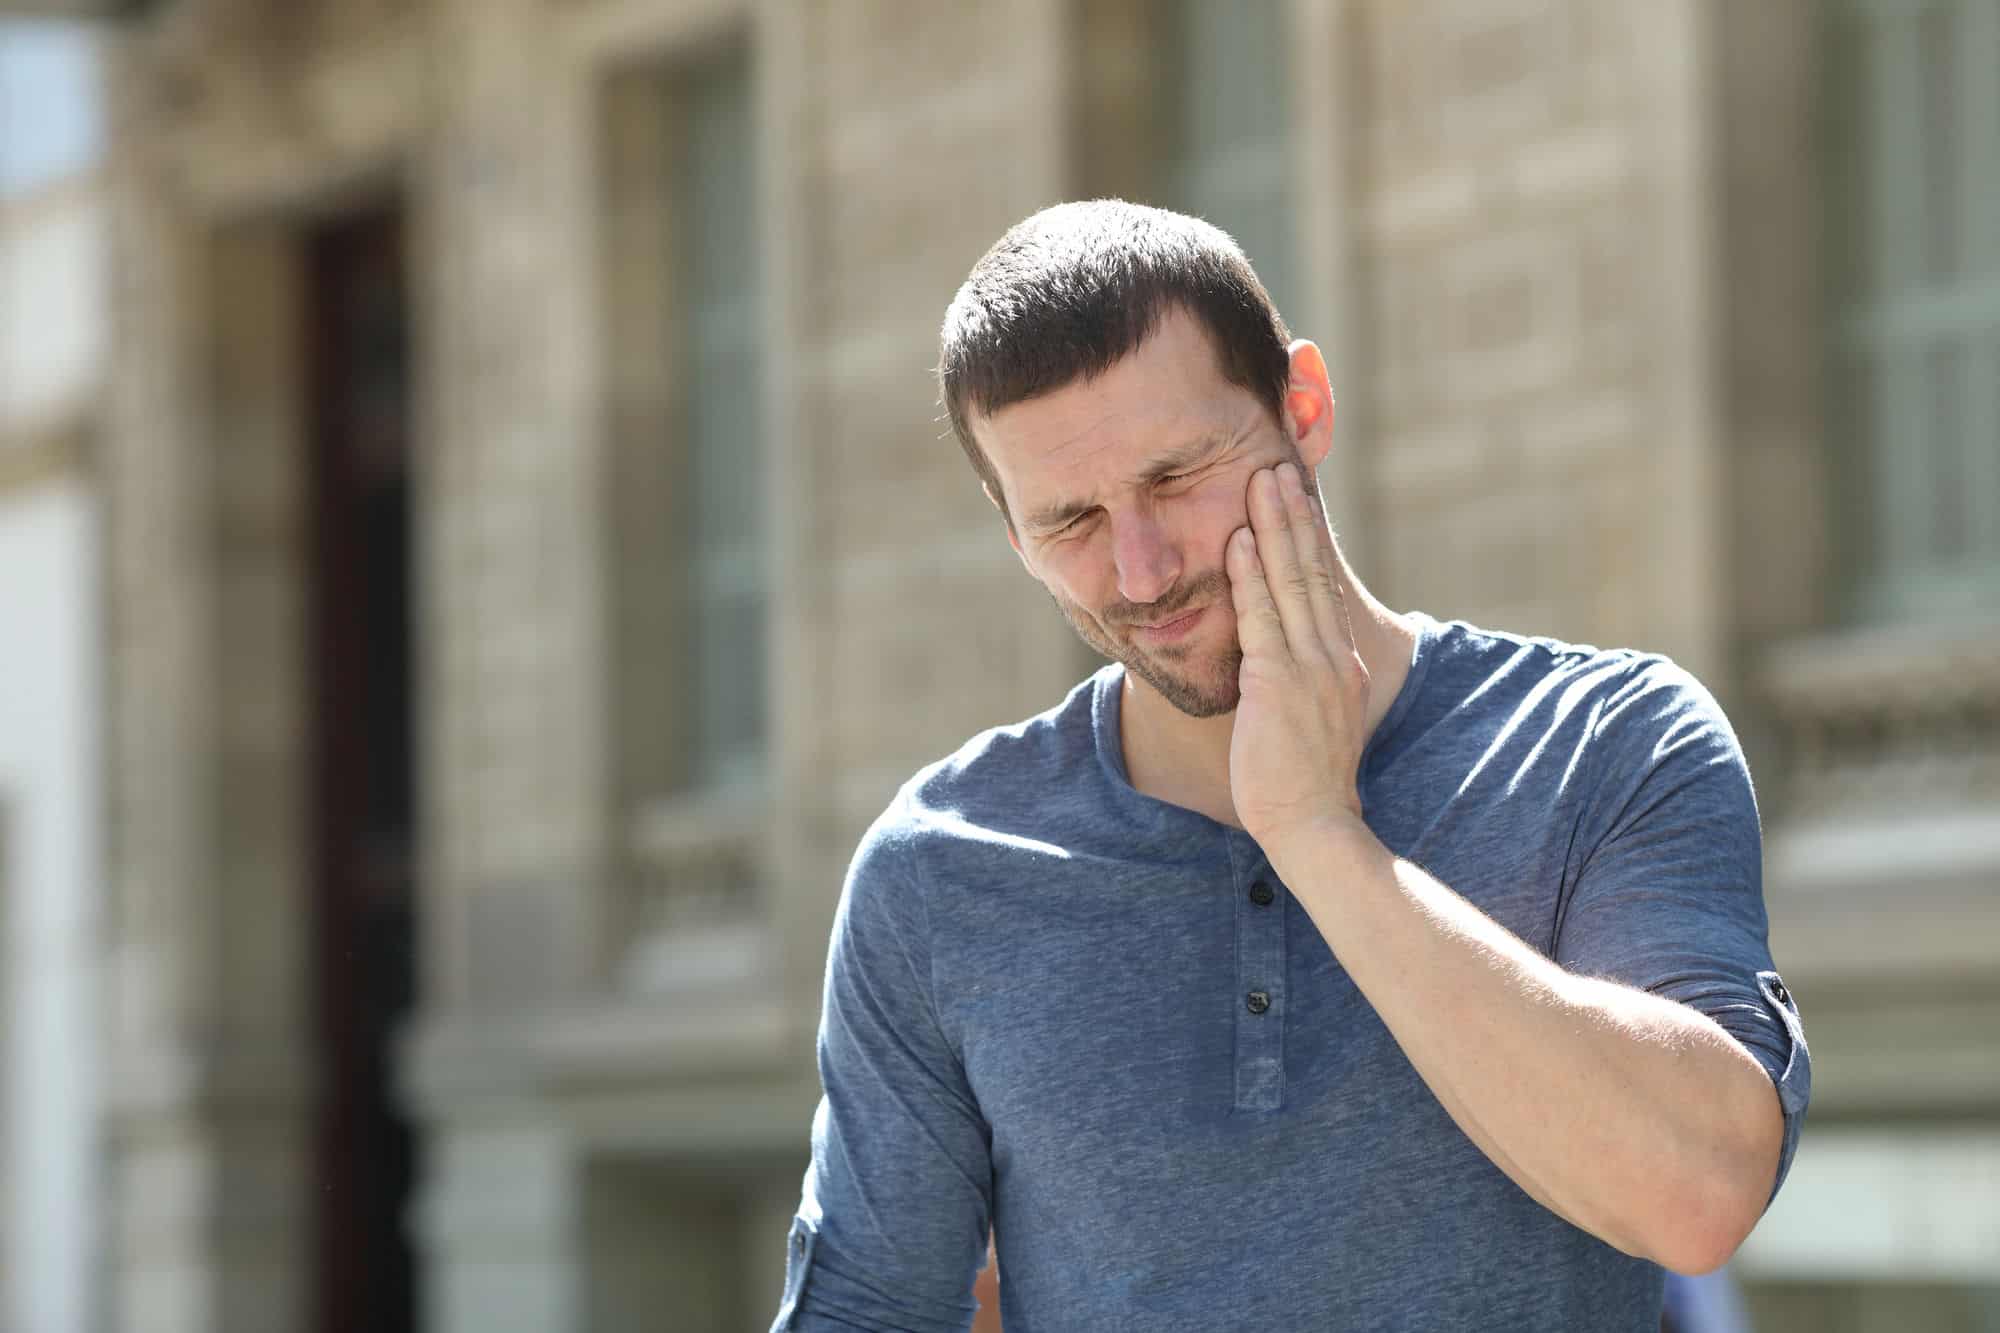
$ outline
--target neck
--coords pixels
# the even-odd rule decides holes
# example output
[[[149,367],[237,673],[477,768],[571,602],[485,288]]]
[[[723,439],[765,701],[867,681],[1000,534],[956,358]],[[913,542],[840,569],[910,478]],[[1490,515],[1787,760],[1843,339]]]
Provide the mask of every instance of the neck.
[[[1135,789],[1158,799],[1194,810],[1229,826],[1241,828],[1230,794],[1229,761],[1235,713],[1206,718],[1188,717],[1130,671],[1124,677],[1120,714],[1121,743],[1128,775]],[[1345,602],[1350,610],[1357,651],[1369,675],[1368,709],[1364,722],[1364,746],[1390,708],[1406,678],[1417,632],[1410,621],[1377,601],[1342,562],[1340,574]]]

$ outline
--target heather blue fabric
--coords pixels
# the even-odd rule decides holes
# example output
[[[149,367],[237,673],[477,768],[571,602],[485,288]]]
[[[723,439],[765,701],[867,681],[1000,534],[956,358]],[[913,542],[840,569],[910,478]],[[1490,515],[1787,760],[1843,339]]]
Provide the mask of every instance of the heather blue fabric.
[[[994,1226],[1007,1333],[1071,1330],[1576,1330],[1657,1333],[1663,1272],[1613,1249],[1540,1207],[1501,1173],[1448,1118],[1250,837],[1131,787],[1118,743],[1121,668],[1107,666],[1048,714],[984,734],[910,781],[859,845],[832,929],[819,1048],[822,1098],[775,1330],[964,1330],[975,1312],[969,1292]],[[1667,659],[1498,634],[1422,617],[1412,671],[1361,760],[1363,811],[1378,836],[1571,971],[1618,979],[1695,1006],[1736,1036],[1770,1072],[1785,1114],[1788,1167],[1809,1093],[1810,1065],[1797,1011],[1767,955],[1757,810],[1736,737],[1706,689]]]

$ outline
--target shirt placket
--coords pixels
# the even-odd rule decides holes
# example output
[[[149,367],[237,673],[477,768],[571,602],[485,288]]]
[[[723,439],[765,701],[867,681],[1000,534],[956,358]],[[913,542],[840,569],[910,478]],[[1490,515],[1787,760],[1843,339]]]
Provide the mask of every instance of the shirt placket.
[[[1267,1111],[1281,1108],[1284,1087],[1283,1038],[1287,1009],[1285,939],[1285,890],[1256,845],[1247,835],[1234,831],[1229,834],[1234,909],[1236,976],[1235,1014],[1234,1107],[1241,1111]]]

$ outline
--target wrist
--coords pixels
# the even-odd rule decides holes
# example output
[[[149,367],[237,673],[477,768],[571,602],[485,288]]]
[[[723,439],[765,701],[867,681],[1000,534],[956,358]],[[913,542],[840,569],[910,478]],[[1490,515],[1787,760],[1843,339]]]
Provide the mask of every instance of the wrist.
[[[1323,869],[1330,865],[1361,864],[1390,854],[1358,812],[1345,811],[1322,816],[1256,838],[1278,875],[1292,885],[1295,873],[1302,876],[1313,868]]]

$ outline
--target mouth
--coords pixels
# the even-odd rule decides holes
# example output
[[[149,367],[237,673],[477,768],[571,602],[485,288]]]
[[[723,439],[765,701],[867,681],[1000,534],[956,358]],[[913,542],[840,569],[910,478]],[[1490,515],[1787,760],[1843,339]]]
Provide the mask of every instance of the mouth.
[[[1134,624],[1133,629],[1152,641],[1167,642],[1179,639],[1191,632],[1208,608],[1204,607],[1184,612],[1172,619],[1154,624]]]

